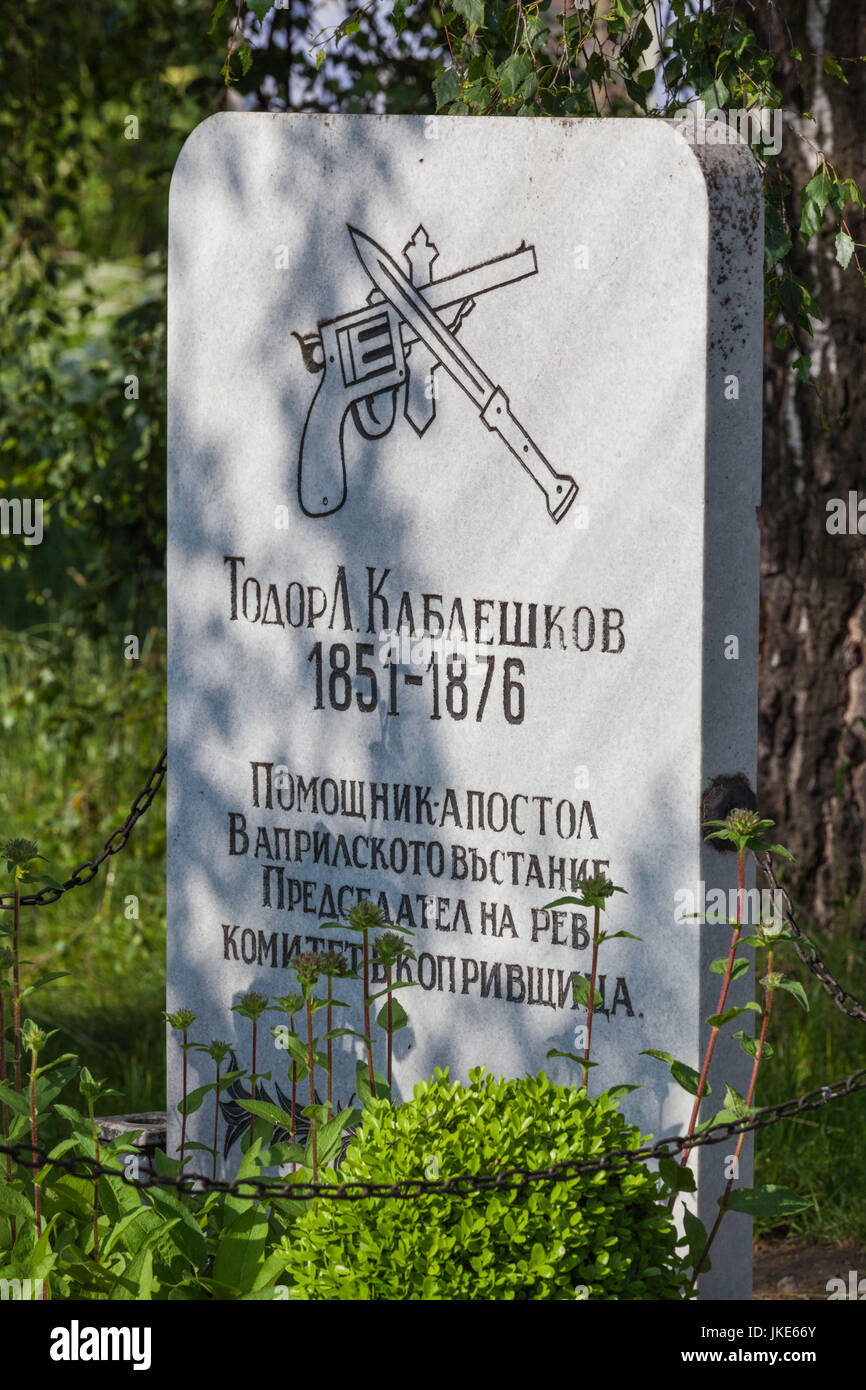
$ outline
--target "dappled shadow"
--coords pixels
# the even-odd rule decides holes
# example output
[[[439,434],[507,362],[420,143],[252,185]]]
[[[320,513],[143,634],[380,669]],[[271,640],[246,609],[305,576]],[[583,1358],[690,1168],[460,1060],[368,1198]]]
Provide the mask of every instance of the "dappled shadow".
[[[401,150],[387,118],[217,117],[188,141],[172,186],[169,310],[169,1004],[198,1012],[198,1038],[223,1037],[248,1061],[247,1023],[229,1010],[247,988],[284,995],[295,979],[281,964],[282,934],[315,937],[323,884],[386,897],[393,913],[409,894],[416,952],[428,954],[437,984],[401,993],[412,1022],[394,1040],[398,1094],[446,1063],[457,1077],[480,1063],[509,1076],[546,1069],[555,1081],[575,1082],[574,1064],[545,1058],[549,1047],[572,1051],[584,1011],[549,1006],[551,981],[589,968],[589,950],[531,938],[532,912],[561,893],[548,871],[550,857],[600,862],[629,893],[612,901],[604,925],[640,935],[602,947],[606,1009],[594,1022],[592,1091],[640,1076],[645,1084],[622,1104],[627,1117],[654,1135],[682,1126],[690,1105],[661,1063],[637,1055],[656,1047],[698,1066],[702,1019],[717,1003],[697,977],[726,930],[674,925],[675,894],[713,872],[716,887],[733,883],[730,859],[702,857],[698,816],[706,775],[735,770],[701,760],[717,710],[700,677],[714,637],[704,623],[704,390],[706,261],[697,245],[684,256],[634,257],[628,226],[605,227],[606,259],[590,277],[562,272],[562,226],[551,211],[559,158],[580,149],[582,205],[570,211],[569,235],[592,244],[599,208],[610,204],[610,163],[574,125],[562,128],[562,149],[502,145],[509,122],[466,123],[457,172],[446,156],[451,123],[431,142],[419,117]],[[437,277],[532,243],[540,274],[478,304],[459,332],[556,469],[575,473],[592,524],[552,523],[539,493],[451,380],[442,382],[433,427],[420,439],[400,417],[387,437],[365,440],[346,424],[347,502],[330,516],[305,516],[297,502],[298,449],[315,385],[292,334],[364,305],[371,287],[346,234],[352,222],[397,257],[420,222],[440,249]],[[513,605],[516,599],[559,614],[564,636],[532,647],[499,647],[486,712],[462,719],[433,714],[430,672],[419,689],[399,678],[400,715],[390,713],[387,671],[378,661],[380,627],[395,626],[402,592],[412,594],[417,629],[421,594],[435,594],[446,617],[455,598]],[[438,876],[282,861],[285,904],[263,905],[262,857],[254,859],[257,826],[443,843],[448,864],[454,848],[519,851],[525,859],[501,885]],[[433,823],[413,810],[410,823],[253,807],[251,761],[287,767],[296,798],[298,777],[429,787]],[[372,645],[379,678],[378,709],[315,709],[315,643],[324,642],[323,704],[329,704],[329,644]],[[327,616],[310,627],[233,618],[229,555],[239,584],[252,577],[282,596],[290,583],[327,594]],[[621,151],[654,248],[664,246],[669,216],[626,130]],[[520,798],[520,822],[503,835],[466,824],[467,789]],[[532,819],[539,799],[589,801],[594,819],[564,840]],[[541,966],[548,1005],[507,998],[508,964]],[[523,662],[525,719],[509,723],[501,670],[507,657]],[[670,204],[689,217],[695,170],[672,155]],[[278,962],[233,959],[242,931],[276,937]],[[483,998],[464,960],[502,964],[500,997]],[[593,613],[600,640],[583,652],[570,637],[571,614],[582,607]],[[626,649],[601,650],[602,613],[623,612]],[[512,909],[515,932],[482,932],[481,902]],[[357,1040],[340,1039],[336,1093],[351,1091]],[[440,924],[418,925],[420,893],[449,900]],[[290,879],[316,881],[311,910],[287,906]],[[249,853],[230,855],[228,812],[243,816]],[[675,327],[656,308],[692,294],[696,309]],[[258,1065],[283,1083],[287,1057],[263,1044]],[[378,602],[369,623],[368,570],[390,598],[388,620]],[[192,1054],[190,1086],[210,1079],[209,1063]],[[464,819],[444,818],[446,787],[455,789]],[[178,1052],[170,1050],[170,1109],[177,1089]],[[528,854],[538,855],[544,882],[527,876]],[[458,896],[466,900],[466,920],[452,931]],[[358,1003],[338,1021],[359,1029]],[[509,160],[509,199],[503,201],[501,165]],[[352,616],[344,622],[341,566]]]

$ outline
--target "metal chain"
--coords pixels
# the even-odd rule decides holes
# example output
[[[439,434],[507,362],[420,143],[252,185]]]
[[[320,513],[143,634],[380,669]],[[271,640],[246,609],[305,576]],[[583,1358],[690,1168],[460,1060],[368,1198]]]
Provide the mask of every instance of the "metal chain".
[[[166,773],[167,750],[163,750],[145,785],[135,798],[123,825],[112,832],[99,855],[94,860],[87,860],[77,867],[70,878],[58,888],[47,886],[36,893],[20,896],[20,904],[28,906],[42,906],[56,901],[67,891],[90,882],[96,875],[101,865],[108,857],[117,853],[125,847],[132,829],[149,808],[161,786]],[[0,895],[0,909],[8,910],[14,907],[14,894]]]
[[[793,915],[793,906],[787,892],[776,880],[769,853],[755,854],[754,859],[766,877],[774,894],[778,894],[783,904],[783,917],[794,938],[794,945],[799,957],[831,997],[839,1009],[848,1016],[866,1022],[866,1008],[836,980],[802,932]]]
[[[352,1182],[334,1185],[323,1183],[285,1183],[265,1178],[219,1181],[194,1173],[143,1180],[88,1158],[51,1158],[47,1150],[30,1144],[0,1145],[0,1153],[9,1155],[17,1163],[32,1167],[34,1160],[57,1167],[72,1175],[89,1178],[99,1175],[119,1177],[126,1185],[138,1188],[165,1187],[187,1193],[222,1192],[253,1200],[276,1196],[296,1200],[328,1199],[354,1201],[376,1196],[401,1199],[434,1195],[467,1196],[474,1192],[516,1189],[535,1182],[564,1182],[597,1171],[621,1171],[635,1163],[675,1155],[683,1150],[724,1141],[730,1137],[768,1126],[821,1106],[837,1098],[866,1089],[866,1068],[846,1078],[736,1120],[714,1125],[699,1133],[669,1137],[638,1149],[615,1149],[594,1160],[568,1160],[540,1169],[514,1168],[495,1175],[466,1174],[447,1179],[405,1179],[393,1184]],[[37,893],[20,896],[20,905],[44,905],[58,900],[63,893],[92,881],[104,861],[124,848],[134,826],[151,805],[165,778],[168,752],[164,750],[142,789],[137,795],[122,826],[112,832],[98,856],[79,865],[70,878],[58,888],[47,886]],[[794,918],[791,898],[775,877],[769,854],[754,854],[756,861],[783,905],[783,915],[800,958],[846,1015],[866,1022],[865,1007],[838,982],[808,942]],[[0,895],[0,910],[14,907],[14,894]]]
[[[563,1182],[597,1171],[622,1171],[633,1164],[655,1158],[671,1157],[685,1149],[722,1142],[730,1137],[767,1126],[820,1107],[840,1097],[866,1089],[866,1067],[841,1080],[735,1120],[714,1125],[697,1134],[674,1136],[637,1149],[616,1148],[596,1159],[563,1161],[540,1169],[514,1168],[492,1175],[464,1174],[445,1179],[406,1179],[390,1184],[354,1180],[336,1185],[319,1182],[286,1183],[272,1178],[246,1178],[223,1181],[192,1173],[174,1176],[161,1175],[151,1180],[139,1179],[88,1158],[51,1158],[47,1151],[35,1145],[0,1146],[0,1153],[9,1153],[17,1163],[32,1167],[34,1159],[76,1176],[92,1179],[97,1175],[119,1177],[126,1185],[142,1189],[154,1186],[189,1193],[221,1192],[252,1200],[283,1198],[294,1200],[326,1199],[352,1201],[375,1197],[409,1199],[432,1195],[468,1196],[475,1192],[510,1190],[538,1182]]]

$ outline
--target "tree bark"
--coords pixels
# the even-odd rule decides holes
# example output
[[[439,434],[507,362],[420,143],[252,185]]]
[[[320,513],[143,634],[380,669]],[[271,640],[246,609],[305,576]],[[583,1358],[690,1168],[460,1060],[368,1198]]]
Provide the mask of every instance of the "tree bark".
[[[795,348],[775,349],[777,325],[767,324],[765,347],[761,594],[759,808],[777,821],[776,835],[798,858],[792,877],[803,905],[835,931],[862,930],[866,844],[866,534],[829,534],[827,502],[854,492],[866,502],[866,288],[852,263],[844,273],[835,261],[834,230],[828,210],[824,227],[807,247],[794,245],[792,269],[817,300],[824,318]],[[812,114],[813,121],[786,121],[779,163],[798,189],[816,172],[816,145],[839,173],[866,188],[866,63],[842,63],[849,85],[823,72],[823,55],[844,60],[866,52],[866,9],[847,0],[797,0],[781,5],[760,0],[756,28],[778,59],[774,76],[788,103]],[[810,356],[821,388],[801,383],[790,366],[801,350]],[[864,218],[851,204],[845,216],[854,241],[866,241]],[[791,194],[786,204],[791,224],[798,225],[801,208]],[[789,56],[792,45],[800,48],[804,61],[797,64]]]

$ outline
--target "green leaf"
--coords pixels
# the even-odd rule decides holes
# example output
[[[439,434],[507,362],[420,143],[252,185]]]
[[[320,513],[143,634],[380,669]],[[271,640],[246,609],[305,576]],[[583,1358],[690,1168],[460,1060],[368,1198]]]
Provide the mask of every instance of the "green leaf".
[[[171,1221],[177,1216],[177,1224],[171,1228],[170,1243],[183,1259],[197,1271],[203,1271],[209,1257],[205,1237],[188,1206],[172,1193],[154,1186],[147,1193],[160,1222]]]
[[[856,244],[851,236],[843,230],[837,233],[835,240],[836,254],[836,260],[843,269],[847,268],[855,251]]]
[[[211,1091],[215,1090],[216,1081],[202,1085],[187,1094],[185,1107],[183,1097],[177,1104],[177,1109],[181,1114],[186,1113],[187,1117],[196,1112],[200,1107],[206,1095]]]
[[[237,55],[240,63],[242,75],[246,76],[252,65],[253,57],[251,45],[248,41],[244,41],[237,50]]]
[[[792,364],[797,373],[799,380],[804,384],[808,384],[811,376],[811,358],[807,355],[799,355]]]
[[[579,976],[573,983],[573,998],[576,1003],[588,1008],[590,997],[590,982],[583,976]],[[594,1001],[593,1008],[599,1008],[603,1002],[601,993],[596,989],[594,993]]]
[[[539,15],[531,13],[524,13],[524,19],[526,30],[530,45],[534,52],[539,53],[543,51],[550,37],[550,28]]]
[[[835,76],[839,78],[848,86],[848,80],[839,62],[828,56],[823,56],[823,70],[825,74]]]
[[[743,1006],[733,1007],[720,1014],[713,1014],[707,1017],[706,1022],[715,1028],[720,1028],[730,1021],[749,1011],[758,1013],[762,1013],[761,1005],[753,1000]]]
[[[640,941],[644,939],[627,931],[622,930],[613,933],[609,933],[602,931],[599,935],[599,944],[605,941],[620,938],[625,938]]]
[[[407,0],[395,0],[392,11],[391,17],[391,21],[394,28],[395,34],[399,35],[406,27],[405,11]]]
[[[705,112],[723,109],[729,100],[731,93],[723,80],[719,78],[707,86],[699,95]]]
[[[610,73],[610,64],[598,50],[593,50],[587,61],[587,72],[591,81],[597,84],[603,83],[606,78]]]
[[[125,1301],[142,1300],[146,1301],[151,1300],[154,1281],[152,1249],[147,1245],[138,1251],[130,1263],[120,1275],[110,1295],[112,1300]]]
[[[659,1170],[663,1180],[668,1188],[677,1193],[683,1191],[692,1192],[696,1191],[696,1183],[694,1175],[691,1169],[670,1157],[663,1156],[659,1160]]]
[[[678,1242],[678,1246],[686,1245],[688,1250],[687,1263],[694,1267],[697,1263],[706,1247],[708,1237],[705,1227],[698,1217],[684,1206],[682,1214],[683,1225],[685,1234]],[[711,1268],[711,1263],[708,1257],[701,1264],[701,1273],[707,1273]]]
[[[732,1036],[740,1041],[741,1048],[745,1053],[753,1058],[757,1058],[759,1039],[742,1031],[735,1032]],[[765,1041],[761,1054],[761,1059],[770,1058],[774,1055],[774,1050],[772,1046]]]
[[[792,995],[800,1004],[804,1011],[809,1012],[809,1002],[803,986],[797,981],[790,979],[783,979],[779,981],[778,987]]]
[[[458,99],[460,88],[458,73],[452,66],[437,74],[433,81],[433,89],[437,112],[450,105]]]
[[[602,1094],[607,1096],[610,1100],[615,1101],[620,1099],[634,1091],[643,1087],[639,1084],[633,1084],[621,1083],[610,1087],[607,1091]],[[601,1099],[600,1095],[597,1099]]]
[[[819,320],[821,316],[820,312],[806,286],[793,275],[789,275],[778,286],[779,301],[789,318],[808,333],[812,334],[811,319]]]
[[[228,3],[228,0],[216,0],[215,6],[210,26],[208,32],[211,36],[215,33],[216,26]]]
[[[823,212],[832,195],[834,186],[834,180],[830,173],[826,164],[824,162],[803,190],[804,200],[815,202],[820,212]]]
[[[245,1072],[241,1069],[229,1072],[220,1075],[220,1090],[222,1094],[224,1088],[230,1085],[235,1081],[245,1076]],[[214,1086],[217,1084],[214,1081]]]
[[[17,1114],[29,1116],[29,1102],[24,1093],[15,1091],[13,1086],[7,1082],[0,1082],[0,1101]]]
[[[700,1078],[699,1073],[686,1064],[673,1058],[671,1054],[662,1050],[648,1049],[638,1054],[652,1056],[668,1064],[673,1078],[680,1086],[692,1095],[697,1095],[698,1085]],[[703,1096],[711,1095],[711,1087],[705,1080]]]
[[[406,1026],[409,1021],[408,1016],[399,1001],[393,1000],[391,1004],[391,1014],[390,1031],[394,1032]],[[388,1003],[386,1002],[382,1007],[377,1016],[377,1021],[380,1026],[387,1031],[389,1030]]]
[[[307,1066],[307,1047],[296,1034],[288,1033],[283,1037],[282,1050],[288,1052],[295,1062],[303,1066],[305,1075]]]
[[[684,1063],[676,1061],[671,1066],[671,1073],[674,1080],[690,1094],[697,1095],[699,1079],[699,1073],[691,1067]],[[711,1094],[711,1087],[705,1080],[703,1092],[704,1097]]]
[[[811,1201],[799,1197],[788,1189],[771,1184],[756,1188],[733,1188],[729,1195],[726,1208],[759,1218],[783,1218],[804,1210],[811,1205]]]
[[[728,1084],[725,1091],[724,1108],[736,1119],[743,1119],[755,1113],[754,1108],[749,1105],[743,1096]]]
[[[378,999],[386,996],[390,993],[403,988],[413,987],[417,987],[417,982],[413,981],[403,981],[393,983],[389,986],[368,997],[365,1001],[366,1006],[369,1006]]]
[[[316,1102],[302,1108],[301,1114],[311,1120],[315,1119],[320,1125],[328,1120],[329,1109],[326,1103]]]
[[[824,213],[815,200],[807,200],[803,206],[799,228],[800,236],[806,241],[816,234],[823,224]]]
[[[236,1103],[243,1109],[252,1114],[268,1121],[277,1128],[291,1130],[292,1124],[291,1115],[273,1103],[255,1100],[240,1100]]]
[[[786,847],[780,844],[765,844],[758,846],[761,852],[778,854],[790,862],[796,862],[795,857]],[[820,317],[817,314],[813,317]]]
[[[144,1205],[137,1208],[127,1213],[117,1222],[113,1224],[106,1239],[100,1242],[100,1256],[106,1258],[117,1242],[121,1240],[130,1226],[146,1214],[147,1209]]]
[[[451,8],[466,21],[468,30],[471,35],[484,24],[485,12],[485,6],[482,0],[451,0]]]
[[[213,1268],[213,1279],[241,1293],[249,1292],[254,1285],[265,1248],[268,1234],[268,1220],[264,1204],[248,1202],[245,1209],[221,1233]]]
[[[174,1177],[178,1176],[181,1170],[179,1161],[168,1156],[164,1151],[157,1149],[153,1156],[153,1165],[158,1176],[163,1177]]]
[[[15,1218],[35,1221],[35,1212],[31,1203],[24,1193],[5,1184],[0,1184],[0,1211]]]
[[[748,958],[738,957],[734,960],[730,978],[732,982],[739,978],[749,970],[751,963]],[[712,972],[722,976],[727,972],[728,957],[720,957],[713,961],[709,967]]]
[[[349,37],[360,31],[360,19],[354,16],[350,16],[343,20],[335,33],[335,37],[338,41],[344,37]]]
[[[29,885],[34,885],[39,884],[63,891],[63,886],[56,878],[44,873],[39,874],[28,874],[24,880]],[[60,972],[67,975],[70,972]]]
[[[24,989],[20,991],[19,997],[22,999],[27,995],[58,979],[70,976],[70,972],[62,971],[49,972],[40,976]]]
[[[366,1062],[359,1060],[356,1064],[356,1094],[362,1107],[366,1107],[373,1096],[371,1089],[368,1068]],[[387,1098],[391,1093],[386,1079],[382,1077],[374,1070],[374,1079],[377,1098]]]
[[[674,1059],[672,1055],[668,1052],[656,1049],[646,1049],[638,1055],[648,1055],[665,1062],[669,1065],[673,1063]]]
[[[40,1078],[47,1073],[71,1061],[77,1062],[77,1057],[73,1054],[63,1054],[55,1059],[44,1064],[38,1067],[35,1075]],[[39,1102],[37,1107],[40,1112],[44,1110],[44,1105]],[[63,1081],[63,1086],[69,1078],[67,1074]],[[74,1070],[78,1070],[77,1064]]]
[[[348,1107],[319,1127],[317,1137],[317,1147],[318,1161],[320,1165],[329,1164],[341,1148],[344,1131],[350,1126],[357,1123],[361,1118],[361,1111],[352,1107]]]
[[[580,1067],[593,1067],[599,1064],[591,1061],[584,1061],[583,1057],[577,1055],[571,1052],[554,1049],[550,1049],[546,1054],[546,1059],[557,1058],[557,1057],[573,1061]]]
[[[58,1218],[55,1215],[43,1229],[42,1234],[36,1242],[30,1255],[29,1264],[29,1274],[32,1279],[45,1279],[59,1257],[51,1248],[51,1241]]]
[[[262,1150],[260,1157],[262,1167],[278,1167],[288,1163],[302,1163],[304,1159],[304,1151],[301,1145],[292,1143],[288,1141],[282,1141]]]
[[[517,95],[526,80],[532,74],[532,61],[525,52],[518,52],[513,54],[502,63],[497,70],[497,83],[504,98],[511,98]]]

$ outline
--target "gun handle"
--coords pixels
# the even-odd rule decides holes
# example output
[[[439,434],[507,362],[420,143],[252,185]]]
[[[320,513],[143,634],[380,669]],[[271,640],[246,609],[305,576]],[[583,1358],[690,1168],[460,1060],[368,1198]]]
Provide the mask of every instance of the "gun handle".
[[[343,389],[336,384],[333,374],[328,374],[327,363],[307,415],[301,442],[298,465],[298,494],[302,511],[309,516],[327,515],[341,509],[346,497],[346,479],[343,434],[346,415],[352,406]]]

